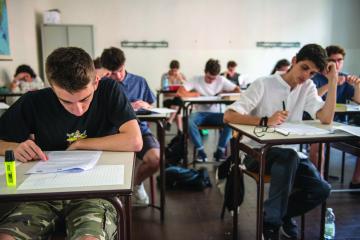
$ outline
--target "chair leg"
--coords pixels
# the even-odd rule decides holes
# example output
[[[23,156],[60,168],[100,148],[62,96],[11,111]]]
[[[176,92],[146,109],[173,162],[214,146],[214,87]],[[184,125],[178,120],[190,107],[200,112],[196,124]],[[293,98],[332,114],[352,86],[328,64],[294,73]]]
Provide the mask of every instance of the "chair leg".
[[[301,218],[301,239],[304,240],[305,238],[305,215],[302,215]]]
[[[345,162],[346,153],[343,151],[342,154],[342,160],[341,175],[341,182],[343,185],[344,181],[344,176]]]
[[[151,205],[154,205],[155,203],[155,186],[154,175],[150,176],[150,189]]]

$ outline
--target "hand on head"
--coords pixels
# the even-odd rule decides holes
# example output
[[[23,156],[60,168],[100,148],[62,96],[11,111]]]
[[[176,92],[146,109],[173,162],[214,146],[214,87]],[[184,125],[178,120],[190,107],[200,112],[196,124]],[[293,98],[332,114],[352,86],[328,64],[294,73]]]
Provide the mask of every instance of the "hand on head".
[[[328,62],[326,67],[324,71],[324,74],[327,78],[329,83],[338,84],[339,82],[338,77],[338,73],[336,69],[336,66],[334,62]]]

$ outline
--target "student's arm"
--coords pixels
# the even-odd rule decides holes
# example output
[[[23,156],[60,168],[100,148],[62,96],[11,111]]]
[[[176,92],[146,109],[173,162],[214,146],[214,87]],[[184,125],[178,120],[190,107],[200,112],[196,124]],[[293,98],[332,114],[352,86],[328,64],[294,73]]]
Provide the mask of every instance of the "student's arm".
[[[119,133],[103,137],[93,138],[87,138],[78,140],[69,146],[68,150],[93,150],[116,151],[124,151],[137,152],[141,150],[143,145],[142,138],[139,126],[137,120],[133,119],[121,125],[119,129]]]
[[[321,98],[323,96],[328,92],[329,88],[328,83],[326,84],[321,87],[317,89],[318,93],[318,94]]]
[[[352,100],[359,104],[360,104],[360,78],[359,78],[356,76],[352,75],[348,75],[347,78],[348,83],[351,84],[354,88],[354,97],[353,95]]]
[[[194,92],[188,91],[182,86],[177,90],[176,95],[180,97],[197,97],[201,95],[197,92]]]
[[[43,151],[37,146],[33,140],[29,139],[25,141],[20,143],[19,143],[0,140],[0,155],[5,155],[5,151],[8,150],[13,150],[16,159],[22,162],[26,162],[28,161],[41,159],[42,160],[47,160],[47,157]]]
[[[224,122],[226,123],[230,123],[248,125],[252,125],[256,126],[260,124],[261,117],[260,119],[260,117],[243,114],[241,114],[231,109],[229,109],[225,112],[224,117]],[[276,111],[272,116],[268,118],[268,126],[273,126],[281,124],[287,119],[288,113],[287,111]]]
[[[329,90],[328,91],[324,106],[318,111],[316,113],[316,118],[320,120],[322,124],[329,124],[333,121],[336,104],[336,94],[337,86],[338,74],[336,70],[335,65],[333,62],[329,62],[331,63],[328,63],[325,76],[327,77],[328,81]]]

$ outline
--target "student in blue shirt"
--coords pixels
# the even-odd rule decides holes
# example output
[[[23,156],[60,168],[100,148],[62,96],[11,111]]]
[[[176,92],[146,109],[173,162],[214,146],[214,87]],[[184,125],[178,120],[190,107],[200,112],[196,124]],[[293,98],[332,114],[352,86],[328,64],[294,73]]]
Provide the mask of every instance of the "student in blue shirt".
[[[338,73],[337,90],[337,103],[341,103],[344,104],[351,100],[359,104],[360,104],[360,78],[354,75],[350,75],[346,73],[342,72],[345,56],[345,50],[339,46],[332,45],[325,48],[328,56],[328,60],[335,63],[336,69]],[[327,95],[328,89],[328,79],[322,74],[318,72],[312,79],[316,86],[318,90],[318,94],[325,100]],[[360,161],[358,160],[355,168],[352,180],[350,183],[350,188],[360,188]],[[312,144],[310,150],[310,158],[315,165],[317,165],[318,155],[318,144]],[[345,119],[339,118],[334,119],[337,120],[342,121]]]
[[[101,56],[102,67],[109,71],[110,78],[120,83],[124,88],[127,96],[134,110],[136,111],[142,108],[147,109],[156,101],[156,98],[150,89],[146,81],[143,77],[130,73],[125,70],[125,56],[123,51],[115,47],[111,47],[104,50]],[[149,198],[142,183],[145,179],[153,175],[159,168],[160,157],[159,144],[157,140],[151,132],[146,121],[140,121],[140,125],[143,141],[143,147],[141,151],[137,153],[137,157],[142,160],[142,161],[138,167],[135,175],[134,194],[134,205],[149,205]]]

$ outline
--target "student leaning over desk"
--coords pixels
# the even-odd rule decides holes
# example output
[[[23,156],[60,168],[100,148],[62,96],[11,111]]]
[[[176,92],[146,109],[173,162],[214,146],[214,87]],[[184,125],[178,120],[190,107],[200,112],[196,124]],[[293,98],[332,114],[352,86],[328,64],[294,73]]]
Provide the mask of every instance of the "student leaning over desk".
[[[96,76],[94,66],[91,58],[84,50],[77,48],[58,48],[50,54],[46,62],[46,72],[51,88],[30,92],[21,97],[0,119],[0,154],[4,155],[5,149],[12,149],[17,160],[24,162],[36,160],[47,160],[44,151],[53,150],[73,150],[78,149],[120,151],[139,151],[142,147],[142,140],[136,117],[123,91],[122,87],[112,80],[104,80],[100,82]],[[87,240],[100,239],[113,239],[116,234],[116,226],[117,216],[115,208],[108,201],[101,199],[77,199],[77,200],[30,202],[19,204],[0,224],[0,239],[48,239],[55,227],[55,223],[61,218],[66,219],[67,238]],[[74,139],[74,135],[79,137]]]
[[[218,61],[219,60],[209,59],[205,66],[204,75],[194,77],[191,81],[187,81],[183,86],[178,89],[177,95],[181,97],[213,96],[223,92],[240,92],[240,87],[230,81],[219,75],[221,66]],[[189,135],[196,149],[197,155],[196,161],[205,162],[208,160],[202,142],[201,136],[198,130],[198,125],[215,125],[219,126],[223,125],[223,113],[221,113],[218,104],[209,104],[197,106],[196,111],[190,115],[189,124]],[[231,136],[231,129],[225,125],[220,134],[216,152],[214,154],[215,161],[226,159],[225,152],[226,145]],[[195,90],[195,93],[190,91]]]
[[[292,60],[292,67],[285,73],[280,75],[276,74],[256,80],[249,88],[234,104],[230,105],[224,116],[224,122],[252,125],[257,126],[267,118],[267,125],[272,126],[278,125],[286,121],[302,121],[303,110],[309,112],[313,118],[317,118],[323,123],[328,124],[332,122],[335,108],[337,74],[334,63],[326,63],[326,53],[323,48],[315,44],[304,45]],[[296,222],[292,218],[301,215],[321,204],[329,196],[330,186],[322,179],[314,165],[307,159],[301,159],[293,149],[288,148],[272,147],[266,155],[266,172],[271,175],[271,181],[268,199],[264,202],[264,221],[263,234],[265,239],[277,239],[280,226],[284,236],[295,240],[298,234]],[[324,70],[329,81],[328,97],[325,102],[318,96],[315,85],[310,79],[315,73]],[[244,161],[247,169],[257,171],[258,162],[247,156]],[[283,101],[285,101],[286,111],[283,111]],[[249,146],[256,147],[252,142],[248,141]]]

